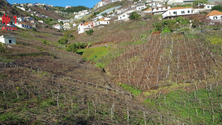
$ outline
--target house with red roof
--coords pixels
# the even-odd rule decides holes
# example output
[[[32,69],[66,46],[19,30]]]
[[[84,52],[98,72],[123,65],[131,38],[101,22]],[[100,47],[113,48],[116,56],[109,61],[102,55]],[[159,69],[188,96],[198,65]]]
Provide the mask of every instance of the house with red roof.
[[[213,21],[222,21],[222,12],[215,10],[212,11],[208,14],[206,15],[206,19],[209,19]]]
[[[94,22],[83,22],[85,23],[80,23],[78,27],[78,34],[84,33],[86,31],[93,28],[94,24]]]

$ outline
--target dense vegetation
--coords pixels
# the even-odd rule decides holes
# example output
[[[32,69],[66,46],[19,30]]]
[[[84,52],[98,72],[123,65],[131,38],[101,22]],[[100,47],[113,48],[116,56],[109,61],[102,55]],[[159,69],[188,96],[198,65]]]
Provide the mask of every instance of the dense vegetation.
[[[64,12],[73,13],[74,12],[78,12],[84,10],[88,10],[90,8],[83,6],[75,6],[77,7],[73,7],[65,9]]]
[[[212,7],[212,10],[217,10],[222,12],[222,5],[216,5]]]
[[[141,15],[136,12],[132,12],[129,17],[131,20],[137,20],[141,18]]]

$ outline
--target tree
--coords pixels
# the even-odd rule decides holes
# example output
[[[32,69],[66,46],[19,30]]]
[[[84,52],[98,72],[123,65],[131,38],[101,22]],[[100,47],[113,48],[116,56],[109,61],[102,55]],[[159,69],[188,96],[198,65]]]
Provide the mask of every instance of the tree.
[[[95,32],[91,29],[85,32],[89,35],[92,35],[93,32]]]
[[[0,52],[5,52],[5,48],[3,44],[0,42]]]
[[[63,21],[60,21],[60,24],[63,25]]]
[[[90,8],[83,6],[75,6],[77,7],[73,7],[65,9],[64,12],[72,13],[77,12],[84,10],[88,10]]]
[[[217,5],[213,7],[212,6],[212,10],[217,10],[222,12],[222,5]]]
[[[63,38],[60,38],[57,42],[61,44],[67,44],[68,41],[67,38],[61,37]]]
[[[107,15],[107,13],[103,13],[102,16],[106,17]]]
[[[207,0],[195,0],[193,3],[194,8],[195,7],[200,3],[207,3]]]
[[[132,12],[130,16],[128,17],[132,20],[137,20],[141,18],[141,15],[136,12]]]

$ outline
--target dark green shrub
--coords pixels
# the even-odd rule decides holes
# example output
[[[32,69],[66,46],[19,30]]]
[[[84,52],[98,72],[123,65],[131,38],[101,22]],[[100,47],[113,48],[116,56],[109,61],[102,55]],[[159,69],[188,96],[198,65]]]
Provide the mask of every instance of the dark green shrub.
[[[128,17],[132,20],[137,20],[141,18],[141,15],[136,12],[132,12],[130,16]]]
[[[61,37],[58,41],[59,44],[67,44],[68,41],[67,38],[62,37],[62,39]]]
[[[0,42],[0,52],[5,52],[5,48],[3,44]]]
[[[222,5],[217,5],[213,7],[212,6],[212,10],[217,10],[222,12]]]
[[[41,43],[44,45],[49,45],[50,43],[50,41],[45,40]]]
[[[78,49],[82,49],[86,47],[87,45],[87,43],[73,43],[69,45],[68,45],[66,50],[70,52],[76,52]]]
[[[93,32],[95,32],[91,29],[85,32],[89,35],[92,35]]]

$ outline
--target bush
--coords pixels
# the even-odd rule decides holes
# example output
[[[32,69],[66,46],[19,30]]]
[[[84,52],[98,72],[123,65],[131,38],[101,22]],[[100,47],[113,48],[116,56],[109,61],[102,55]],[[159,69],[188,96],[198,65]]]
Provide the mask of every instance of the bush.
[[[164,34],[165,33],[170,33],[171,31],[168,27],[164,27],[162,32],[160,32]]]
[[[85,32],[89,35],[92,35],[93,32],[95,32],[91,29]]]
[[[0,42],[0,52],[5,52],[5,48],[3,44],[3,43]]]
[[[63,44],[67,44],[68,41],[67,38],[62,37],[62,39],[61,37],[58,41],[58,43]]]
[[[137,20],[141,18],[141,15],[136,12],[132,12],[130,16],[128,17],[132,20]]]
[[[213,7],[212,6],[212,10],[217,10],[222,12],[222,5],[217,5]]]
[[[32,28],[33,31],[37,31],[36,28]]]
[[[49,45],[50,43],[50,41],[45,40],[41,43],[44,45]]]
[[[85,48],[87,44],[85,43],[71,43],[73,44],[68,45],[66,51],[73,52],[75,52],[79,49]]]
[[[180,16],[181,17],[177,17],[176,20],[176,22],[180,23],[182,25],[187,25],[189,22],[189,20],[185,18]]]

